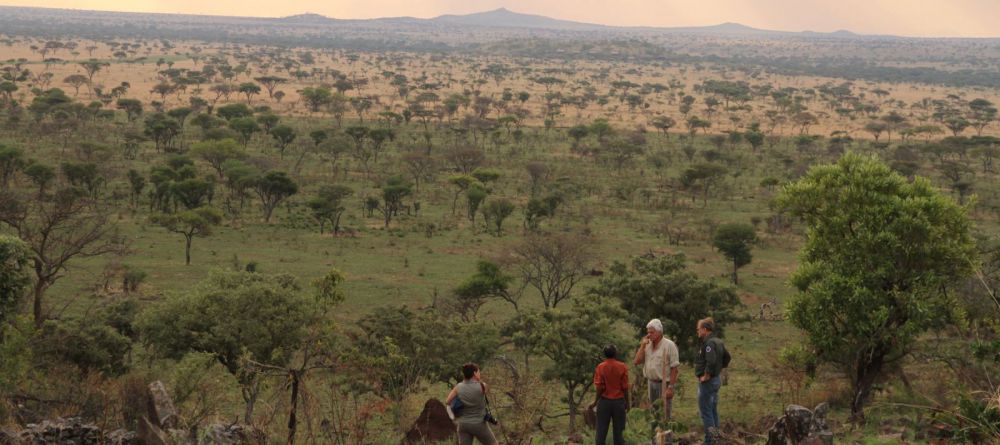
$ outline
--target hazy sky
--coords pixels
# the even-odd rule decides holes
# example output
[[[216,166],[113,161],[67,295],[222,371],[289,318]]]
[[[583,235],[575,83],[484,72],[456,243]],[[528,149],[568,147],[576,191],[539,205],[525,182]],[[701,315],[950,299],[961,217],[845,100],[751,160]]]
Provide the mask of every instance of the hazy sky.
[[[794,31],[832,31],[844,29],[867,34],[887,34],[919,36],[1000,37],[1000,0],[658,0],[318,0],[290,0],[277,2],[264,0],[0,0],[0,4],[12,6],[36,6],[81,9],[274,17],[311,12],[338,18],[366,18],[394,16],[432,17],[443,14],[462,14],[504,7],[519,12],[545,15],[556,18],[611,25],[694,26],[736,22],[759,28]]]

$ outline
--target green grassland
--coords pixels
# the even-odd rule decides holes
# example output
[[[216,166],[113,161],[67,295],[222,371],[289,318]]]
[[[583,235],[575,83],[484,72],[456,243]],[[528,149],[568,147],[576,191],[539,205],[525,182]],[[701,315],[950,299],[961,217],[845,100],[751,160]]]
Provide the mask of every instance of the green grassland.
[[[748,317],[756,316],[761,304],[774,299],[780,305],[794,292],[786,282],[796,265],[802,227],[767,231],[767,219],[775,213],[768,205],[776,192],[759,185],[768,176],[791,180],[813,165],[837,159],[822,146],[798,151],[789,138],[754,153],[745,142],[716,147],[707,138],[647,133],[645,151],[619,170],[594,158],[573,154],[564,129],[526,128],[523,144],[504,137],[500,145],[487,147],[485,165],[502,173],[489,198],[508,197],[520,207],[506,222],[503,237],[485,232],[480,215],[474,225],[465,218],[463,197],[456,216],[451,214],[452,187],[446,181],[450,168],[441,164],[434,180],[422,185],[410,200],[422,202],[419,215],[402,215],[385,228],[380,217],[364,217],[361,196],[378,195],[378,180],[402,171],[399,146],[422,137],[419,124],[396,126],[397,136],[367,181],[356,163],[344,158],[349,174],[332,179],[329,166],[319,153],[305,153],[301,171],[294,175],[301,191],[277,209],[270,224],[263,223],[255,203],[236,215],[228,215],[211,236],[194,239],[191,266],[184,266],[183,238],[151,223],[147,197],[133,210],[122,199],[111,209],[113,221],[128,241],[128,254],[74,260],[68,273],[49,291],[47,304],[56,318],[81,316],[122,298],[136,298],[144,304],[188,293],[214,268],[241,268],[251,262],[267,273],[288,272],[308,283],[334,267],[346,274],[345,301],[330,321],[349,329],[360,316],[386,305],[406,305],[414,309],[430,306],[473,272],[478,259],[499,256],[504,248],[524,236],[521,208],[530,194],[526,162],[542,161],[552,168],[551,179],[564,178],[576,189],[555,218],[544,220],[543,230],[589,233],[597,251],[592,262],[595,271],[605,271],[613,262],[648,253],[684,253],[693,272],[720,285],[728,285],[730,263],[710,246],[711,229],[721,223],[757,221],[760,242],[755,246],[753,262],[740,270],[741,283],[736,289]],[[842,400],[846,384],[834,370],[824,368],[811,386],[802,389],[779,364],[779,350],[801,341],[802,335],[784,320],[755,320],[728,327],[726,339],[736,358],[721,396],[721,418],[752,425],[765,415],[778,415],[787,403],[815,404],[827,400]],[[321,232],[304,204],[321,185],[336,181],[355,189],[342,223],[346,232],[337,236]],[[728,171],[703,204],[700,191],[680,188],[675,179],[708,151],[720,152]],[[981,197],[971,209],[978,236],[995,237],[1000,231],[996,210],[997,175],[977,174],[973,188]],[[128,189],[123,173],[131,168],[145,174],[167,156],[146,145],[137,160],[127,162],[114,152],[102,166],[110,178],[103,193],[110,197]],[[30,158],[54,165],[74,157],[56,139],[29,139],[11,131],[2,136],[11,144],[24,147]],[[677,420],[696,430],[699,424],[691,369],[685,364],[675,409]],[[104,288],[108,264],[123,264],[149,273],[137,295],[123,296],[116,282]],[[300,144],[280,160],[268,137],[258,135],[248,144],[251,157],[265,160],[279,170],[293,171]],[[333,119],[284,117],[282,122],[294,126],[303,140],[311,129],[334,127]],[[425,396],[442,396],[447,388],[434,385],[403,403],[404,419],[414,418]],[[915,386],[931,385],[940,368],[931,365],[913,366]],[[513,313],[506,303],[490,302],[480,316],[499,322]],[[848,149],[891,158],[893,152],[859,140]],[[115,131],[97,130],[80,137],[116,147]],[[190,125],[176,145],[181,151],[200,136]],[[673,245],[664,234],[664,227],[683,227],[684,239]],[[917,172],[946,185],[928,159]],[[450,139],[435,134],[433,154],[443,154],[450,146]],[[587,298],[584,291],[598,280],[592,276],[576,287],[576,298]],[[846,421],[845,405],[834,404],[837,423]],[[699,150],[691,162],[680,150],[690,144]],[[880,394],[877,404],[902,398],[891,391]],[[655,153],[669,160],[659,170],[649,160]],[[220,184],[214,197],[217,205],[227,193]],[[210,167],[198,161],[199,174],[211,174]],[[115,123],[104,124],[108,130],[125,124],[121,115]],[[554,419],[547,423],[560,426],[564,420]]]

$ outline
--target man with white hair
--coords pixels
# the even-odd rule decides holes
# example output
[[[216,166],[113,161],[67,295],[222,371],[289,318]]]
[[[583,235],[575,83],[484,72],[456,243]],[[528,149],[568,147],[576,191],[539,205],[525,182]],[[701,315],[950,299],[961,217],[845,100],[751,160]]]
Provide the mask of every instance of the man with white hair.
[[[643,338],[635,356],[634,364],[643,366],[643,374],[648,384],[650,402],[655,405],[657,401],[662,401],[663,405],[664,419],[669,420],[671,416],[672,401],[680,363],[678,350],[676,344],[663,336],[663,325],[659,319],[653,319],[646,325],[647,333]]]

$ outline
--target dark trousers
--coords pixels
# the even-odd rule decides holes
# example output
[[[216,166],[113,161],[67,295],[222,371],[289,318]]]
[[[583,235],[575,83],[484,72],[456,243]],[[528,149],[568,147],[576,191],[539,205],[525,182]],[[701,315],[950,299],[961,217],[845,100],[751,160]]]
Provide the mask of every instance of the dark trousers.
[[[626,418],[626,403],[624,398],[612,400],[602,398],[598,401],[596,416],[597,420],[596,425],[596,441],[597,445],[606,445],[606,439],[609,431],[609,427],[613,420],[613,441],[614,445],[625,445],[623,434],[625,428]]]

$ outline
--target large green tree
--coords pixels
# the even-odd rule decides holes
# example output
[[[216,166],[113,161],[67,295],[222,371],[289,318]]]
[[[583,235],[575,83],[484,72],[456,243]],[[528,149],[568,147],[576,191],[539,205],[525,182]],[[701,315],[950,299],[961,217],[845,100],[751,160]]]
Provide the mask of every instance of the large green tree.
[[[324,300],[305,295],[293,276],[285,274],[273,275],[218,270],[211,272],[208,278],[191,292],[186,292],[156,304],[140,316],[138,326],[142,339],[155,353],[168,358],[179,359],[189,352],[205,352],[213,354],[223,366],[239,380],[246,404],[245,421],[251,423],[255,403],[260,392],[260,379],[256,373],[247,371],[247,360],[266,365],[285,367],[302,344],[310,328],[320,322]]]
[[[737,318],[735,311],[742,304],[732,290],[699,278],[696,274],[687,269],[684,255],[674,255],[634,257],[630,263],[615,262],[610,269],[589,292],[601,298],[613,298],[618,300],[627,313],[626,320],[639,332],[645,332],[646,323],[651,319],[658,318],[664,322],[664,333],[676,343],[683,361],[692,362],[697,353],[699,340],[694,329],[698,320],[711,315],[720,327],[716,332],[722,334],[721,328]]]
[[[733,266],[732,275],[732,281],[734,285],[738,285],[738,269],[750,263],[752,259],[751,248],[753,244],[758,240],[754,229],[752,225],[741,223],[731,223],[722,225],[717,228],[712,240],[713,246],[732,262]]]
[[[974,251],[966,210],[934,189],[929,181],[919,177],[911,182],[874,158],[848,153],[835,164],[815,167],[803,178],[785,188],[776,202],[781,208],[802,219],[807,227],[806,243],[800,255],[801,264],[790,280],[798,291],[789,303],[788,311],[791,322],[806,332],[808,341],[820,360],[838,365],[847,373],[852,385],[851,411],[854,418],[861,419],[873,386],[888,367],[898,364],[911,350],[917,337],[931,329],[940,328],[954,318],[956,305],[946,286],[971,272]]]

